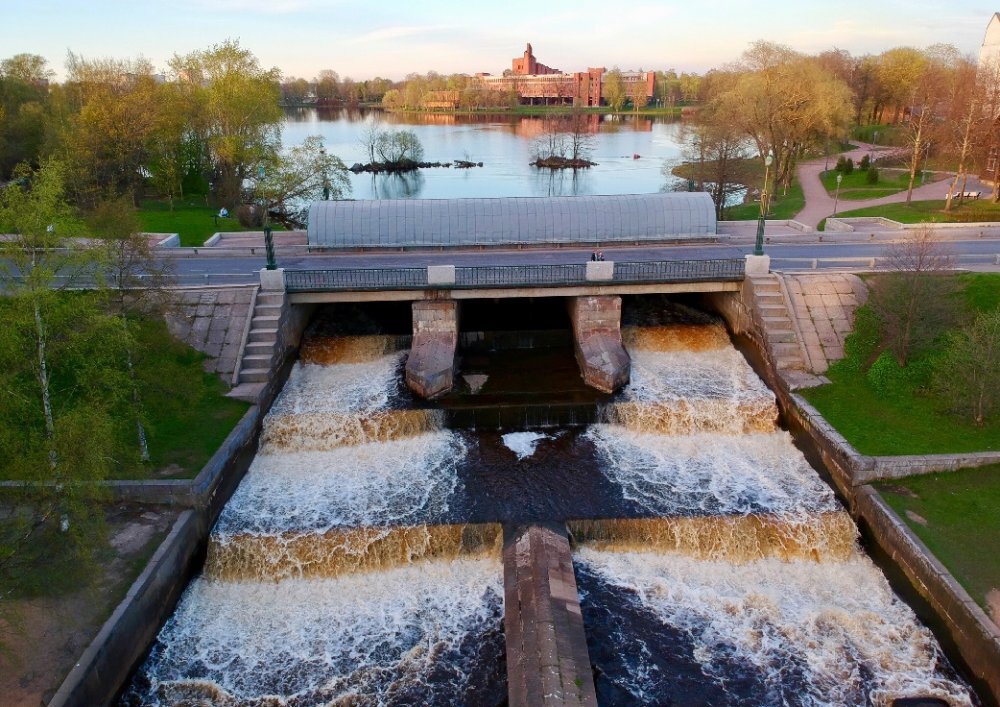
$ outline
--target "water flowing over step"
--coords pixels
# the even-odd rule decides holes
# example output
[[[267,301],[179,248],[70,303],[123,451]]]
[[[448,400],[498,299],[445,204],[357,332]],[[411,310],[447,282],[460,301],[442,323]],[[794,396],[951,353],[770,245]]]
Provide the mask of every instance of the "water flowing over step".
[[[603,422],[619,425],[632,431],[676,435],[692,434],[698,432],[715,432],[725,434],[739,435],[757,432],[771,432],[776,429],[777,411],[772,398],[760,398],[755,400],[735,402],[727,400],[692,400],[682,399],[657,403],[647,402],[614,402],[601,407],[598,419]]]
[[[849,515],[843,511],[814,514],[769,514],[671,517],[667,518],[585,520],[568,521],[567,525],[574,543],[604,551],[623,552],[670,552],[701,559],[719,560],[737,564],[768,558],[811,560],[815,562],[845,560],[855,551],[857,531]]]
[[[501,527],[495,523],[405,527],[368,527],[330,530],[322,533],[288,532],[277,534],[239,533],[213,536],[210,541],[204,572],[208,578],[226,581],[275,581],[291,578],[331,578],[347,574],[380,571],[421,561],[446,559],[451,560],[461,556],[499,556],[502,538]]]
[[[444,414],[438,410],[411,410],[382,410],[354,413],[336,413],[332,412],[268,415],[261,436],[261,453],[271,454],[283,451],[327,451],[343,446],[351,446],[406,438],[441,429],[444,423]]]

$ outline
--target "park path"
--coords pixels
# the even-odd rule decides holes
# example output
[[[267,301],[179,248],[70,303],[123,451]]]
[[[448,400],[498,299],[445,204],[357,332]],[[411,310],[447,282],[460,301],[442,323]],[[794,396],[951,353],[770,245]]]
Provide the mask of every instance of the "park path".
[[[797,166],[797,177],[803,189],[805,205],[795,216],[795,220],[815,229],[821,221],[834,213],[835,199],[829,195],[820,180],[820,173],[835,163],[839,155],[831,155],[829,159],[825,158],[802,163]],[[931,182],[914,188],[912,197],[914,201],[937,199],[943,199],[948,189],[949,184],[948,180],[955,173],[947,173],[946,178]],[[894,194],[874,199],[845,201],[841,199],[837,208],[839,212],[906,201],[906,190]],[[865,143],[856,143],[857,148],[840,154],[853,159],[856,164],[867,154],[875,158],[888,156],[897,152],[900,148],[878,146]],[[966,187],[967,191],[982,191],[986,193],[991,192],[991,187],[983,185],[976,176],[970,175]]]

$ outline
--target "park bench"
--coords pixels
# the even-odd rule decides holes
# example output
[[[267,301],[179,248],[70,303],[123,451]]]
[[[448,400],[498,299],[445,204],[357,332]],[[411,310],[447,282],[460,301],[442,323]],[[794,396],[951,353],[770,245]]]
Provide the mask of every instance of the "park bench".
[[[979,199],[981,195],[981,191],[968,191],[964,192],[956,192],[953,196],[953,198],[974,199]],[[947,199],[947,192],[944,197]]]

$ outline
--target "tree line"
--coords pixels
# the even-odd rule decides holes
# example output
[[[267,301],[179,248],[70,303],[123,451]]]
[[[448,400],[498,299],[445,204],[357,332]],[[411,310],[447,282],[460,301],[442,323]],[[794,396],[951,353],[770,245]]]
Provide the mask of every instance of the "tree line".
[[[322,197],[338,198],[349,190],[345,166],[336,156],[326,154],[321,138],[312,138],[290,152],[281,150],[280,70],[263,67],[251,52],[231,40],[206,49],[171,57],[168,76],[159,75],[147,59],[86,58],[70,53],[66,62],[67,80],[60,84],[49,83],[53,73],[40,56],[21,54],[0,62],[0,181],[13,178],[20,163],[36,168],[49,159],[59,160],[66,172],[65,184],[70,201],[81,209],[92,210],[105,201],[127,196],[135,205],[147,194],[159,195],[171,203],[192,194],[211,194],[218,205],[234,211],[238,205],[263,202],[277,219],[301,226],[303,201]]]
[[[873,139],[881,126],[884,140],[891,136],[903,152],[902,164],[909,172],[907,199],[909,204],[920,165],[930,154],[957,172],[949,184],[946,210],[972,171],[985,169],[982,159],[1000,144],[995,118],[1000,112],[1000,76],[996,67],[981,66],[949,45],[936,45],[923,49],[898,47],[879,54],[854,57],[840,49],[809,56],[779,44],[757,41],[734,63],[704,75],[700,88],[702,101],[697,119],[688,134],[686,158],[691,163],[695,180],[705,185],[712,193],[720,219],[734,195],[752,184],[769,153],[772,157],[770,192],[789,190],[797,163],[804,157],[823,153],[830,144],[849,139],[853,128],[867,124],[866,133]],[[996,181],[1000,167],[998,163],[990,176]],[[747,163],[757,161],[758,169]]]

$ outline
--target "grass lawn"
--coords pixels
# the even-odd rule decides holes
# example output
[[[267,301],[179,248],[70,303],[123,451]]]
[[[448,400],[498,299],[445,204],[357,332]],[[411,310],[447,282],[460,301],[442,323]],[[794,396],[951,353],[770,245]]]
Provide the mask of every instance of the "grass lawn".
[[[1000,420],[995,419],[988,425],[978,428],[942,410],[938,401],[928,396],[905,395],[889,398],[875,391],[868,383],[863,374],[849,374],[833,369],[827,375],[832,384],[799,391],[861,454],[877,456],[888,455],[932,454],[1000,450]]]
[[[844,175],[840,187],[839,198],[844,201],[873,199],[898,193],[908,188],[909,176],[908,170],[880,169],[878,182],[874,184],[867,183],[868,173],[857,168],[850,174]],[[839,173],[832,169],[821,173],[820,178],[823,185],[831,197],[835,196],[837,189],[836,179]],[[918,173],[915,184],[919,185],[920,176]]]
[[[799,391],[861,453],[869,455],[907,455],[1000,450],[1000,416],[995,416],[980,428],[944,410],[940,401],[929,394],[907,388],[890,395],[881,393],[871,386],[864,372],[836,364],[826,373],[832,384]],[[960,284],[959,295],[970,312],[989,311],[1000,305],[1000,273],[972,273],[959,276]]]
[[[980,605],[986,607],[986,594],[992,589],[1000,589],[1000,522],[1000,464],[980,468],[906,478],[877,484],[877,488],[889,504]],[[907,511],[918,516],[907,515]]]
[[[183,247],[200,246],[216,232],[234,232],[260,229],[243,227],[235,218],[216,218],[219,209],[206,206],[204,201],[201,197],[175,201],[173,211],[166,201],[146,200],[141,202],[138,214],[145,231],[157,233],[178,233]],[[284,230],[280,225],[274,225],[273,230]]]
[[[805,201],[801,186],[797,181],[793,181],[787,194],[783,194],[783,188],[779,185],[776,190],[776,194],[771,198],[771,207],[768,219],[780,220],[791,219],[804,207]],[[725,220],[756,220],[759,215],[759,202],[731,206],[725,212]]]
[[[121,478],[143,478],[150,475],[160,478],[192,478],[197,474],[250,406],[245,402],[226,397],[226,386],[215,373],[205,373],[203,367],[204,355],[171,337],[162,319],[145,323],[142,334],[147,354],[139,363],[144,384],[143,401],[146,410],[151,461],[148,469],[141,466],[123,466],[117,475]]]
[[[909,206],[902,202],[839,212],[838,217],[882,216],[902,223],[945,223],[989,221],[1000,221],[1000,204],[992,204],[987,197],[976,200],[966,201],[961,204],[954,200],[951,212],[944,212],[945,200],[913,201]]]

